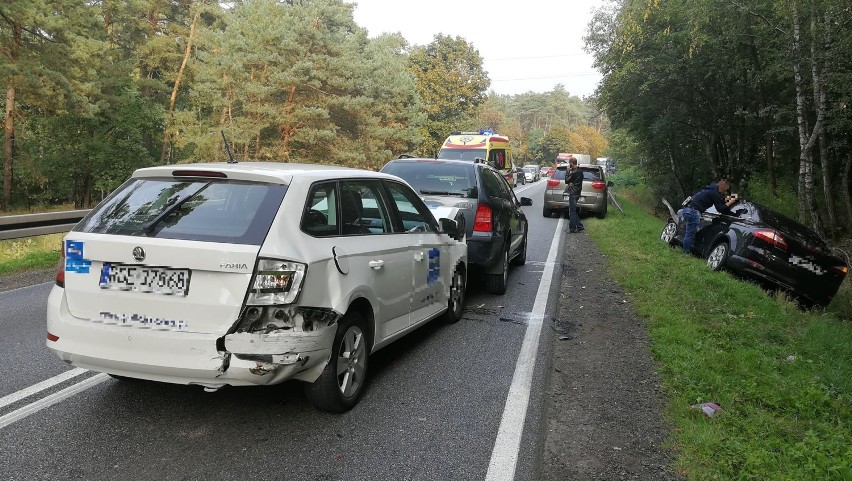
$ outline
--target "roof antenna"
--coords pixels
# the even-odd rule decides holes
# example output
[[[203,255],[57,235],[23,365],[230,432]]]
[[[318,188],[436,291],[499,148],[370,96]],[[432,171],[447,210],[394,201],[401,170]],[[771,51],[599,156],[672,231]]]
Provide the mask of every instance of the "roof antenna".
[[[231,152],[229,144],[226,138],[223,130],[221,131],[220,131],[224,142],[225,150],[228,155],[229,159],[227,163],[232,164],[238,163],[234,158]]]

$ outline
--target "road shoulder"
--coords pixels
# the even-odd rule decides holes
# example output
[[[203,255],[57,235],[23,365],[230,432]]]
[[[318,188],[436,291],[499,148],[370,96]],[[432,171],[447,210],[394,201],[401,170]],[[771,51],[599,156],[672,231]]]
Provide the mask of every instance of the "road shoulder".
[[[619,286],[607,276],[605,258],[585,234],[566,235],[560,291],[554,328],[550,333],[553,337],[553,357],[549,374],[545,426],[546,432],[540,480],[681,480],[672,468],[672,451],[662,448],[670,430],[663,417],[665,403],[652,355],[645,322],[635,314],[626,295]]]
[[[0,292],[8,291],[20,288],[52,281],[56,278],[56,268],[49,269],[33,270],[12,274],[4,275],[0,275]]]

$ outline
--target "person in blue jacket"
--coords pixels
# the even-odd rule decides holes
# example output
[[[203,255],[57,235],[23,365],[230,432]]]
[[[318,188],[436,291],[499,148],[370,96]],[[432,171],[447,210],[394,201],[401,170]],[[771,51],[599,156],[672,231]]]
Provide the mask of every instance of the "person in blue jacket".
[[[686,253],[690,253],[696,232],[699,226],[700,214],[711,206],[715,206],[717,211],[721,214],[735,216],[736,214],[730,209],[737,201],[736,196],[724,197],[730,186],[726,178],[722,178],[717,182],[709,184],[687,199],[684,206],[681,211],[681,221],[686,223],[686,230],[684,235],[683,250]]]

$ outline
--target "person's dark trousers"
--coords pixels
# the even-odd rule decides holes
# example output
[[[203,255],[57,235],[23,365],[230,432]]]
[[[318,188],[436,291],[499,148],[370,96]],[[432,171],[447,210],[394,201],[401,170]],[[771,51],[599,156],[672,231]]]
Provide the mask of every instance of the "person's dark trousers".
[[[569,203],[569,232],[576,232],[584,230],[584,226],[580,220],[577,207],[577,202],[579,195],[573,194],[568,195]]]
[[[695,233],[699,227],[700,214],[697,210],[687,207],[682,209],[681,214],[681,222],[686,222],[686,227],[683,244],[683,252],[689,254],[693,244]]]

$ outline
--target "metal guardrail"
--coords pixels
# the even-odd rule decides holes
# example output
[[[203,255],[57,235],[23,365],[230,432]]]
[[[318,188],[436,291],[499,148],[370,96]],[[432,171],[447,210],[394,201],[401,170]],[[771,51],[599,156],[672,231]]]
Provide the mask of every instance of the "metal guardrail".
[[[70,231],[90,210],[79,210],[34,214],[0,216],[0,240],[22,238]]]

